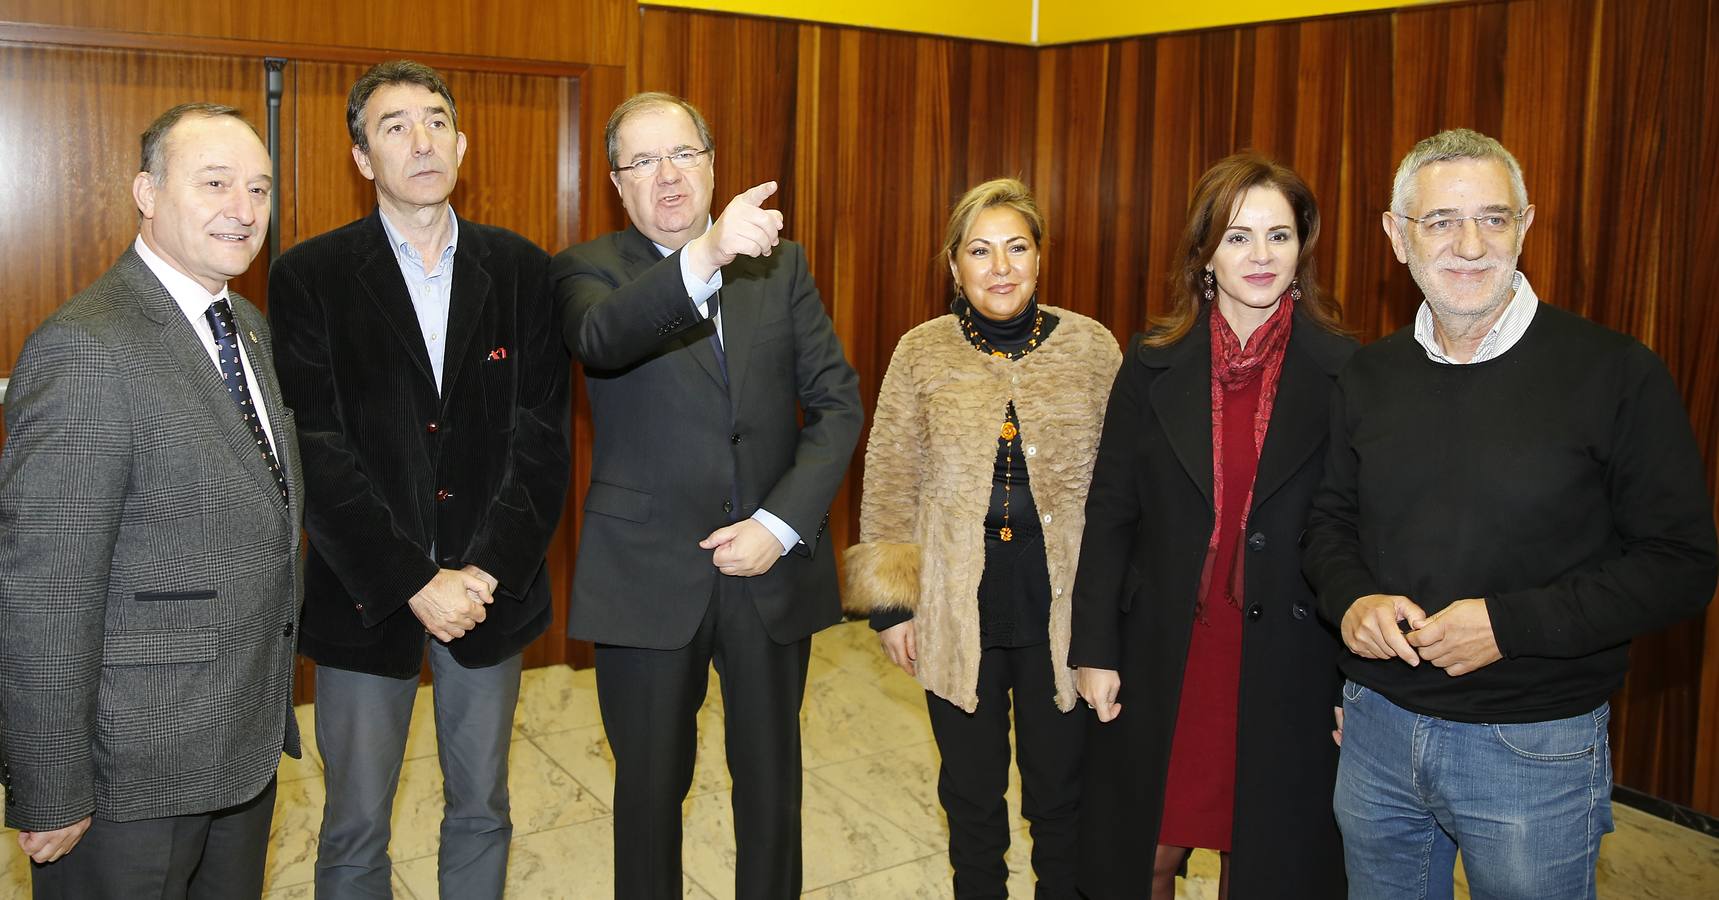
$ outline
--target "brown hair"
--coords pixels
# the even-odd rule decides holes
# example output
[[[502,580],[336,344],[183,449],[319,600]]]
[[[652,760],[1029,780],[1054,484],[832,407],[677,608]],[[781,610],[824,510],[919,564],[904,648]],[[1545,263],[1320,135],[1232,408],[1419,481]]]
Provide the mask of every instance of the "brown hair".
[[[366,131],[365,112],[367,104],[374,92],[382,87],[397,84],[413,84],[439,95],[447,102],[449,115],[457,130],[459,114],[451,91],[439,73],[429,66],[405,58],[377,64],[357,80],[349,91],[346,114],[349,135],[354,146],[367,154],[369,149]]]
[[[991,208],[1001,206],[1014,210],[1026,221],[1034,244],[1042,250],[1044,240],[1045,219],[1036,201],[1025,184],[1016,178],[999,178],[984,182],[970,189],[954,204],[946,228],[946,238],[942,249],[945,262],[952,260],[964,237],[980,213]]]
[[[1219,220],[1220,210],[1226,218],[1251,187],[1272,187],[1281,192],[1293,210],[1299,246],[1295,277],[1302,293],[1296,306],[1316,324],[1329,331],[1342,334],[1340,305],[1318,285],[1313,254],[1320,231],[1320,216],[1312,191],[1296,172],[1258,153],[1246,151],[1224,158],[1210,168],[1197,183],[1189,207],[1188,220],[1176,252],[1168,314],[1153,319],[1153,327],[1143,341],[1149,346],[1162,347],[1176,343],[1190,331],[1204,308],[1203,275],[1224,234],[1227,220]]]
[[[158,187],[162,184],[166,175],[168,144],[167,138],[171,130],[182,120],[189,116],[204,118],[231,117],[246,125],[255,135],[256,129],[235,107],[205,102],[182,103],[169,109],[156,118],[140,136],[141,155],[140,160],[141,171],[147,172]]]

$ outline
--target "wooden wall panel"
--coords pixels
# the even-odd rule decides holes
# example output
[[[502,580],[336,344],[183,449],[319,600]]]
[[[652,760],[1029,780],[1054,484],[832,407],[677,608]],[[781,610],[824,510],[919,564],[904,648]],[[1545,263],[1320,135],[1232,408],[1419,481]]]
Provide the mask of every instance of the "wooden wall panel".
[[[390,52],[446,53],[485,57],[624,65],[637,9],[635,0],[583,0],[549,3],[512,0],[472,3],[461,0],[387,0],[383,2],[345,3],[334,0],[299,0],[283,3],[258,3],[245,0],[211,0],[139,3],[134,0],[0,0],[0,21],[62,27],[297,44],[370,48]]]
[[[0,377],[8,374],[26,336],[61,303],[108,269],[137,236],[137,209],[131,195],[131,183],[140,166],[139,136],[160,113],[190,97],[237,106],[256,124],[265,104],[265,74],[260,59],[0,44],[0,173],[0,193],[7,214],[0,216],[0,270],[7,277],[6,300],[0,304]],[[246,297],[262,297],[264,260],[232,285]],[[109,86],[92,92],[95,83]]]
[[[1626,3],[1601,0],[1499,0],[1038,49],[650,8],[641,13],[636,87],[679,92],[705,108],[720,143],[718,204],[757,178],[793,173],[781,196],[789,236],[806,243],[816,277],[870,404],[895,342],[906,330],[943,310],[950,290],[937,251],[949,203],[970,184],[1001,174],[1024,174],[1046,208],[1051,230],[1041,283],[1046,301],[1097,316],[1123,338],[1164,308],[1170,264],[1192,183],[1217,158],[1248,146],[1271,154],[1300,171],[1320,199],[1325,221],[1318,257],[1322,279],[1345,305],[1347,324],[1368,340],[1408,324],[1421,298],[1380,227],[1396,163],[1415,141],[1442,128],[1466,126],[1497,136],[1521,158],[1537,215],[1520,263],[1543,298],[1640,337],[1666,358],[1684,394],[1712,474],[1719,470],[1719,303],[1719,256],[1698,250],[1719,238],[1712,174],[1719,164],[1719,24],[1711,0]],[[1614,750],[1621,783],[1719,813],[1719,623],[1694,621],[1637,641],[1633,674],[1614,702]],[[832,517],[836,543],[849,540],[857,525],[857,464]]]

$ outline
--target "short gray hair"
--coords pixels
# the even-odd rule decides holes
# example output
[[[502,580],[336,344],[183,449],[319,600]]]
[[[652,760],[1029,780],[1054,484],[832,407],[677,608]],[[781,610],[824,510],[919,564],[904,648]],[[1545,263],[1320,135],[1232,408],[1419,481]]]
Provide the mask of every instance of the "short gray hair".
[[[644,111],[666,107],[679,108],[690,117],[706,150],[714,152],[714,140],[710,129],[700,111],[688,101],[666,92],[644,92],[634,95],[621,103],[612,113],[607,122],[604,133],[606,149],[610,170],[616,170],[619,165],[619,129],[629,117]]]
[[[1410,205],[1414,200],[1414,181],[1420,170],[1431,163],[1461,160],[1492,160],[1501,163],[1507,169],[1513,201],[1519,211],[1528,207],[1528,196],[1520,164],[1498,140],[1466,128],[1444,130],[1418,142],[1403,159],[1394,178],[1390,202],[1390,210],[1400,215],[1410,215]]]
[[[166,174],[168,134],[177,124],[188,116],[204,118],[231,117],[243,123],[256,134],[256,128],[244,119],[239,109],[230,106],[206,102],[182,103],[169,109],[156,118],[141,135],[140,171],[147,172],[157,186],[163,184]]]

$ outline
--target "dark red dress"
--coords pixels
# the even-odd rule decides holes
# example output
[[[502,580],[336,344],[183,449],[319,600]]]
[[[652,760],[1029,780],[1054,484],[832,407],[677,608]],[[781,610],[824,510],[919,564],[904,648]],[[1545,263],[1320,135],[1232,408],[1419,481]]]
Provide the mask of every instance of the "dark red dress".
[[[1253,430],[1262,379],[1256,376],[1237,389],[1225,389],[1223,463],[1226,486],[1208,596],[1200,598],[1201,615],[1194,622],[1182,683],[1167,780],[1159,844],[1227,851],[1231,848],[1235,785],[1236,727],[1242,642],[1242,610],[1228,601],[1226,588],[1239,548],[1242,522],[1258,462]]]

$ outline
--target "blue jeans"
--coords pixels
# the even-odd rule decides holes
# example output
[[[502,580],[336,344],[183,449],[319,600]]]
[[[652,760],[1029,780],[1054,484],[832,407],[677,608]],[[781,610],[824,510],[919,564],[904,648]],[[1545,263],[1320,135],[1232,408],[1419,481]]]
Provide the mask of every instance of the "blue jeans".
[[[1460,851],[1473,900],[1594,899],[1596,866],[1601,836],[1613,829],[1610,800],[1612,781],[1607,727],[1609,704],[1570,718],[1534,723],[1494,725],[1460,723],[1408,712],[1352,680],[1344,685],[1345,727],[1333,808],[1343,837],[1351,900],[1451,898],[1455,855]]]

